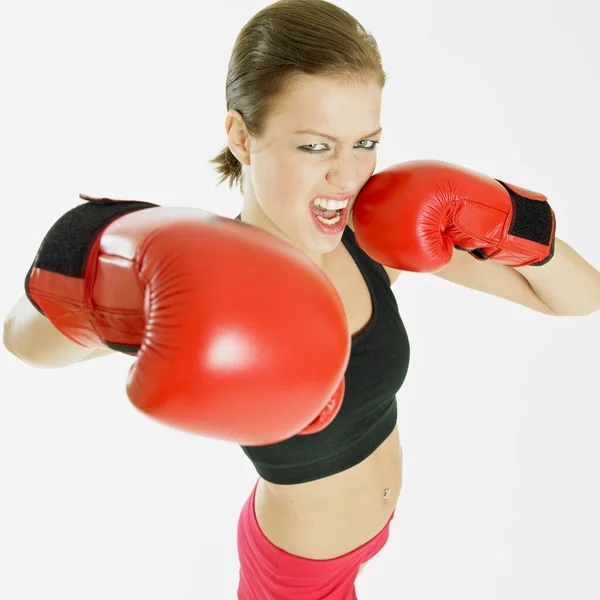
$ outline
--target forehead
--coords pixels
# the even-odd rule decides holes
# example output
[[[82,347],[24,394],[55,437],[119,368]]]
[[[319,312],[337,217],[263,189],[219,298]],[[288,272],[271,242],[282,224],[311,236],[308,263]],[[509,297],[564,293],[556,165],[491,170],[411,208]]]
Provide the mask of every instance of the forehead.
[[[374,130],[379,126],[381,107],[382,87],[374,81],[364,82],[301,74],[293,77],[284,91],[278,97],[273,107],[272,117],[274,121],[284,122],[298,128],[320,128],[330,129],[329,133],[342,132],[354,126],[358,127],[362,130],[366,126],[372,125]]]

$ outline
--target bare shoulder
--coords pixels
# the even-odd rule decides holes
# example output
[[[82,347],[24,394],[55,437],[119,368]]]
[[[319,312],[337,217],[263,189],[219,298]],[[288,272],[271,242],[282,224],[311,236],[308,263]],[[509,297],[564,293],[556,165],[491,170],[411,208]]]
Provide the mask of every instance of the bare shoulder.
[[[387,273],[390,280],[390,285],[392,285],[398,278],[402,272],[402,270],[393,269],[393,268],[385,266],[386,265],[381,265]],[[354,228],[352,216],[350,212],[348,219],[347,226],[354,232]]]

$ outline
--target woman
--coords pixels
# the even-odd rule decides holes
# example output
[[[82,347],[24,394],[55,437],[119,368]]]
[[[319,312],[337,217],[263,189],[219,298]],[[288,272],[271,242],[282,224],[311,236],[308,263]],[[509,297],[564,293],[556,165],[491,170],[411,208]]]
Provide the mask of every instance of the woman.
[[[384,546],[402,485],[402,454],[396,421],[396,395],[406,377],[409,361],[409,342],[391,287],[401,272],[373,261],[355,242],[352,213],[357,194],[376,171],[375,149],[381,138],[380,108],[385,76],[375,40],[346,12],[324,0],[281,0],[256,14],[241,31],[232,54],[227,81],[227,147],[214,160],[223,180],[240,186],[244,203],[239,219],[287,241],[317,264],[334,284],[346,310],[352,334],[351,356],[345,375],[345,399],[335,420],[323,432],[295,437],[267,446],[243,446],[260,476],[239,517],[238,534],[240,567],[238,599],[309,599],[348,600],[356,597],[355,579],[366,563]],[[436,273],[445,279],[500,296],[548,315],[586,315],[600,307],[600,274],[558,238],[553,257],[544,267],[511,268],[489,262],[478,262],[466,253],[456,252],[448,266]],[[87,352],[60,334],[23,298],[9,317],[5,333],[6,346],[26,361],[45,366],[57,366],[106,354],[109,350]],[[334,198],[332,205],[316,207],[314,199]]]
[[[299,436],[265,447],[242,447],[261,475],[239,521],[238,543],[241,565],[238,598],[354,598],[354,580],[365,564],[383,545],[402,485],[402,454],[398,433],[395,395],[406,375],[410,346],[390,286],[399,274],[372,261],[355,243],[350,216],[345,231],[336,231],[340,211],[326,213],[333,225],[320,227],[311,209],[314,198],[349,204],[376,169],[376,146],[381,138],[381,96],[385,77],[376,43],[347,12],[325,1],[281,1],[263,9],[242,29],[231,56],[226,88],[228,145],[214,161],[231,186],[238,181],[244,198],[240,219],[288,241],[322,268],[333,282],[347,310],[352,337],[352,354],[346,374],[346,392],[340,413],[327,429],[311,436]],[[336,143],[321,134],[341,137]],[[297,133],[311,128],[322,133]]]
[[[343,407],[331,426],[313,436],[298,436],[270,446],[242,448],[261,476],[244,507],[238,524],[238,544],[241,567],[238,597],[242,599],[356,599],[354,581],[367,562],[384,546],[402,485],[402,452],[396,422],[396,392],[400,389],[409,365],[409,343],[391,288],[401,272],[372,261],[355,243],[351,213],[355,197],[376,169],[376,147],[381,138],[381,93],[386,79],[375,40],[344,10],[321,0],[280,0],[259,12],[241,29],[230,59],[226,88],[228,146],[214,159],[223,181],[239,185],[244,198],[240,219],[288,241],[318,264],[333,282],[346,308],[353,337]],[[560,270],[569,256],[573,295],[565,298],[539,268],[525,267],[519,271],[532,274],[530,282],[515,268],[476,261],[466,253],[456,253],[450,264],[436,275],[512,300],[546,314],[584,314],[598,307],[600,274],[558,239],[552,264],[555,278],[568,276]],[[319,225],[311,207],[314,198],[346,199],[350,206],[347,227],[340,231],[339,213],[326,213],[332,225]],[[574,289],[582,290],[587,280],[587,306],[578,306]],[[546,304],[533,289],[544,291],[559,309]]]

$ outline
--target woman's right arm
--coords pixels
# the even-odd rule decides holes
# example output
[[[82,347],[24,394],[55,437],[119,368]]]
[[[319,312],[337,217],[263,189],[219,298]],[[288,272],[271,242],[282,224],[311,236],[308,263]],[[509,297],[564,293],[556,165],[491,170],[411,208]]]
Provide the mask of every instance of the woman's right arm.
[[[43,368],[59,368],[78,362],[112,354],[115,352],[107,348],[94,349],[82,346],[72,341],[57,330],[48,319],[39,312],[31,303],[24,293],[4,321],[3,342],[8,351],[24,362],[34,367]]]

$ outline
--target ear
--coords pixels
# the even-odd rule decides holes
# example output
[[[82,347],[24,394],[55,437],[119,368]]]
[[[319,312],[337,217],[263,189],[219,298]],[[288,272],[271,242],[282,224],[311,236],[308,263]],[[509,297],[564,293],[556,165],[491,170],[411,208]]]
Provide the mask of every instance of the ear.
[[[228,139],[228,145],[231,151],[234,155],[243,165],[250,165],[250,140],[243,118],[239,112],[234,110],[229,110],[226,116],[225,123],[225,127]]]

